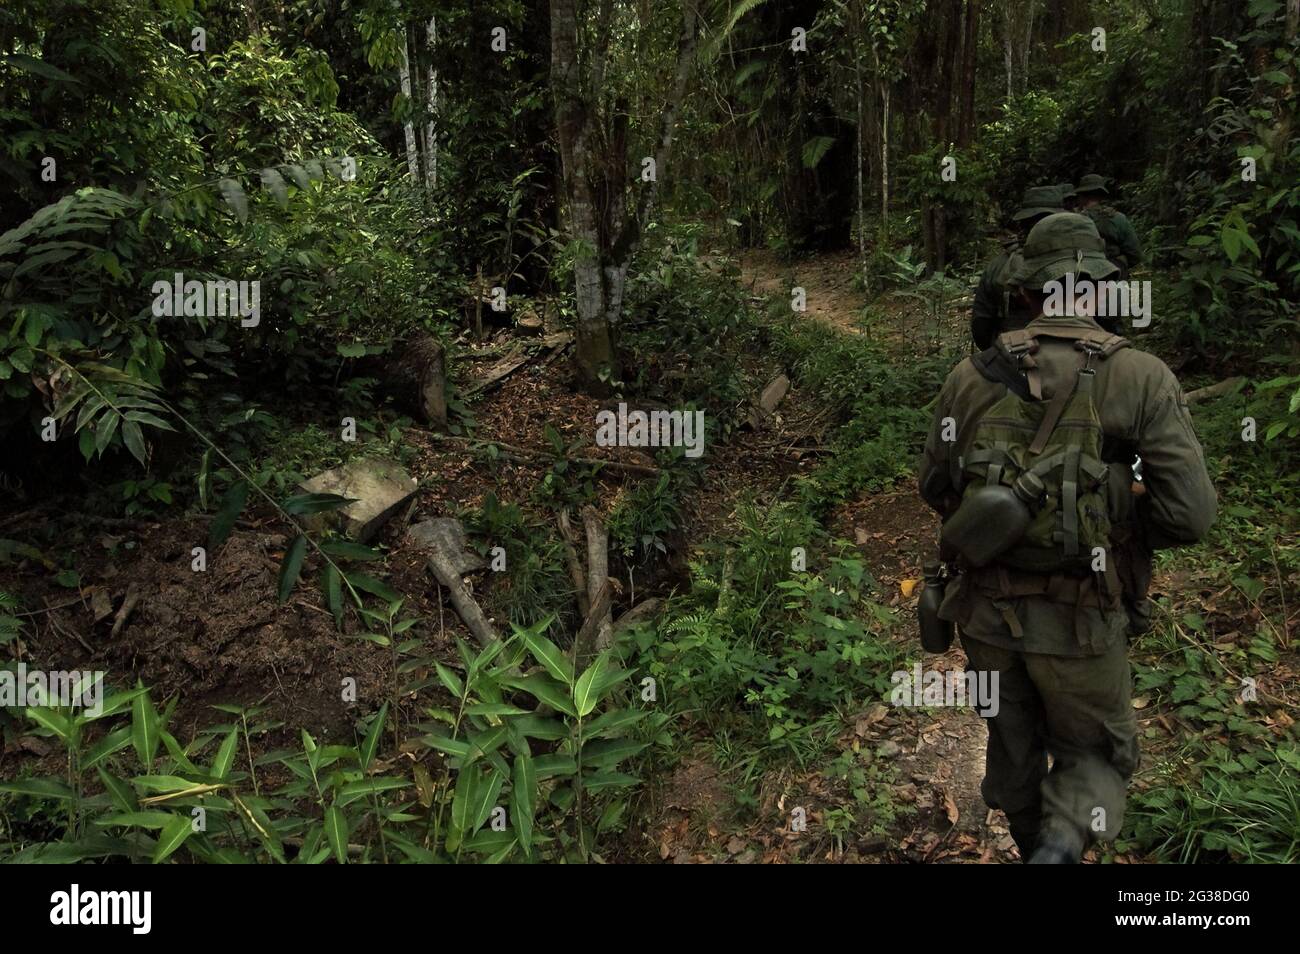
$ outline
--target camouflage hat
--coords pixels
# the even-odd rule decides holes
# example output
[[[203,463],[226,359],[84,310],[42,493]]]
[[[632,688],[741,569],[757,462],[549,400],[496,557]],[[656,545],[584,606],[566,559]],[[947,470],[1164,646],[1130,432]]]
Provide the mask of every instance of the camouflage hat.
[[[1074,190],[1076,194],[1093,193],[1099,193],[1103,195],[1109,195],[1104,178],[1097,174],[1086,174],[1081,179],[1079,183]]]
[[[1075,197],[1075,189],[1072,183],[1066,182],[1057,184],[1055,188],[1059,191],[1062,202]]]
[[[1014,221],[1022,221],[1026,219],[1062,212],[1060,195],[1054,186],[1039,186],[1026,189],[1022,197],[1021,206],[1012,217]]]
[[[1060,212],[1042,219],[1031,230],[1022,249],[1022,260],[1010,277],[1010,284],[1028,288],[1040,287],[1069,273],[1088,276],[1093,279],[1103,279],[1117,272],[1118,268],[1105,258],[1105,244],[1090,217],[1074,213]]]

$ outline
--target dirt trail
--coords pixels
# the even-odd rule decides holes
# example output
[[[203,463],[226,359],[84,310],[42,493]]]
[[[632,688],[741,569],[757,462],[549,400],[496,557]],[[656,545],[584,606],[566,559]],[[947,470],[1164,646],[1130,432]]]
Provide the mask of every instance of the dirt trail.
[[[1015,861],[1018,857],[1002,814],[988,811],[979,792],[987,733],[981,718],[968,708],[891,709],[886,718],[870,719],[871,742],[879,753],[892,755],[899,777],[896,799],[917,809],[897,826],[895,853],[907,859],[934,862]],[[835,535],[855,541],[887,600],[905,622],[899,635],[912,659],[920,661],[924,669],[964,671],[964,656],[957,646],[941,657],[922,655],[909,622],[914,618],[922,563],[932,555],[939,520],[906,482],[893,491],[865,495],[839,508],[828,523]],[[915,323],[909,307],[890,300],[871,302],[852,285],[856,261],[850,251],[784,264],[768,252],[746,256],[741,267],[743,280],[757,293],[786,297],[795,285],[806,289],[808,318],[823,321],[846,333],[875,335],[902,361],[909,360],[908,335],[901,332]],[[860,320],[869,303],[891,315],[889,328],[867,328]],[[956,303],[942,319],[948,333],[958,333],[964,324],[964,309]]]

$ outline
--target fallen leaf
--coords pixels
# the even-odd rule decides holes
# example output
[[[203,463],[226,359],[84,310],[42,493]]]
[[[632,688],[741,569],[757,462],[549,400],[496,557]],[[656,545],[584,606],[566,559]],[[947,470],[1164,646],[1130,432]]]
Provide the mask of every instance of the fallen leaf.
[[[950,792],[946,790],[944,792],[944,808],[950,824],[956,825],[960,816],[958,808]]]
[[[918,579],[905,579],[900,582],[900,587],[902,594],[905,598],[911,598],[916,587],[921,581]]]

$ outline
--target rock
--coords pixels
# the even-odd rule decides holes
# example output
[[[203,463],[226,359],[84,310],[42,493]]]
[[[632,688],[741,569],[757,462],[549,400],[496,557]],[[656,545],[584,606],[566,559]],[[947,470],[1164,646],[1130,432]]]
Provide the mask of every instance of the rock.
[[[896,742],[892,740],[885,740],[877,749],[876,754],[883,758],[889,758],[898,755],[901,750],[901,746]]]
[[[400,465],[380,460],[360,459],[320,474],[299,485],[304,493],[336,494],[354,499],[352,503],[339,510],[309,515],[303,519],[308,529],[319,529],[334,523],[348,538],[364,543],[372,539],[383,525],[414,497],[418,484]]]
[[[784,374],[778,374],[764,389],[755,406],[750,412],[747,422],[750,427],[756,427],[773,413],[784,398],[790,387],[790,379]]]
[[[468,549],[466,533],[460,521],[452,518],[440,517],[422,521],[411,526],[407,535],[408,541],[414,546],[426,549],[437,548],[445,554],[459,576],[484,568],[485,562],[481,557]]]

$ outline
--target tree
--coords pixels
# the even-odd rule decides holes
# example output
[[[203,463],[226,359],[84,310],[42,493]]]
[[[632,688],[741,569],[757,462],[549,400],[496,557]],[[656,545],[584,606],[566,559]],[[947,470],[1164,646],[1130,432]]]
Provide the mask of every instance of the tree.
[[[552,53],[551,76],[569,231],[573,244],[577,316],[576,329],[577,362],[582,383],[590,392],[600,392],[621,375],[614,330],[621,317],[627,272],[655,204],[660,179],[669,165],[677,115],[693,68],[697,41],[698,13],[692,0],[683,0],[681,27],[671,84],[659,114],[650,178],[630,175],[628,158],[629,114],[627,105],[605,95],[605,70],[615,32],[615,0],[600,0],[593,23],[580,23],[576,0],[550,0]],[[633,202],[632,182],[641,190]]]

